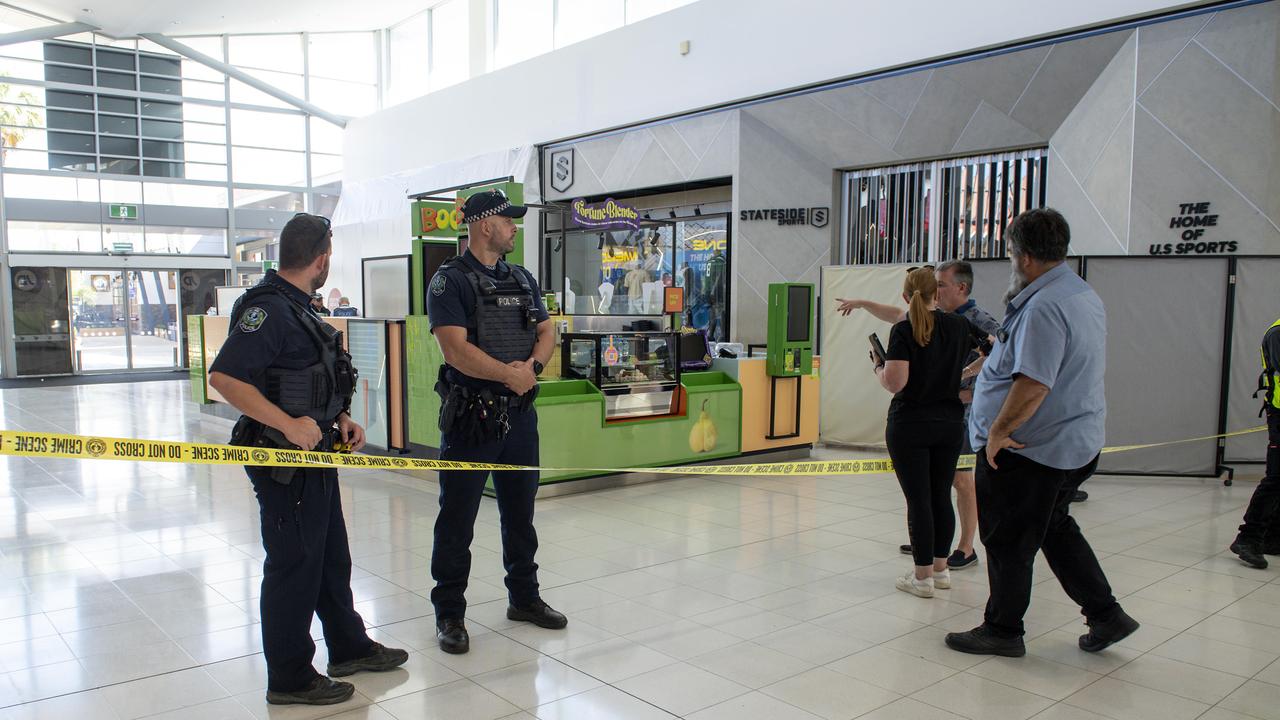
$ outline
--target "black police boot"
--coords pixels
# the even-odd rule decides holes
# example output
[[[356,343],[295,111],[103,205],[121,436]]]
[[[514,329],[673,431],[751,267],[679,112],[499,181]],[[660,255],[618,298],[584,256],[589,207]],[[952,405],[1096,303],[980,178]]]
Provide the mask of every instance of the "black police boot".
[[[447,619],[437,622],[437,637],[440,649],[451,654],[466,654],[469,650],[469,635],[462,619]]]
[[[1071,502],[1082,502],[1087,501],[1089,496],[1087,492],[1080,490],[1075,490]]]
[[[388,648],[374,641],[369,653],[363,657],[354,659],[339,663],[328,663],[327,672],[330,677],[344,677],[362,671],[381,672],[391,670],[404,664],[408,658],[408,654],[404,649]]]
[[[1251,543],[1243,542],[1238,539],[1231,544],[1229,549],[1238,556],[1243,563],[1257,569],[1266,569],[1268,566],[1268,562],[1258,547]]]
[[[1280,555],[1280,538],[1275,539],[1268,539],[1264,541],[1262,548],[1262,553],[1265,555]]]
[[[508,607],[507,616],[508,620],[530,622],[540,627],[551,629],[561,629],[567,626],[567,617],[549,607],[546,603],[539,599],[526,607],[518,608],[513,605]]]
[[[994,633],[983,624],[969,631],[957,633],[948,633],[945,637],[945,644],[950,648],[957,651],[971,654],[994,655],[1009,657],[1021,657],[1025,655],[1025,646],[1022,637],[1005,638]]]
[[[1090,629],[1088,633],[1079,637],[1078,643],[1080,648],[1088,652],[1097,652],[1129,636],[1141,626],[1138,622],[1121,609],[1114,618],[1106,622],[1094,622],[1085,620]]]
[[[290,692],[266,691],[266,701],[270,704],[278,705],[293,704],[318,705],[326,705],[342,703],[351,698],[355,691],[354,685],[350,683],[332,680],[327,677],[321,676],[314,679],[309,685],[302,689]]]

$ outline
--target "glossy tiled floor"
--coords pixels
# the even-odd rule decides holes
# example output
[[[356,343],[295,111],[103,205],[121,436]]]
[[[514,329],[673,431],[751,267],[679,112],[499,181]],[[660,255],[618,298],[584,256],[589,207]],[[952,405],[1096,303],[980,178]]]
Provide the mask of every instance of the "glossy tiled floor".
[[[893,590],[893,578],[910,563],[895,548],[904,539],[903,502],[894,479],[885,475],[811,479],[691,478],[538,501],[543,596],[572,619],[568,631],[554,632],[506,622],[495,505],[486,500],[477,532],[470,614],[472,653],[448,657],[434,646],[428,565],[436,506],[433,482],[373,472],[344,472],[344,500],[357,570],[353,586],[359,609],[379,640],[412,649],[409,664],[391,674],[354,676],[359,692],[351,702],[326,708],[268,708],[256,610],[261,560],[255,501],[240,469],[0,458],[0,718],[297,718],[490,720],[498,718],[585,719],[915,718],[1208,719],[1280,718],[1280,573],[1245,569],[1224,551],[1254,484],[1224,488],[1213,481],[1098,477],[1088,484],[1093,499],[1075,508],[1128,611],[1145,624],[1129,641],[1096,656],[1075,649],[1081,619],[1042,564],[1028,621],[1028,657],[1016,661],[959,655],[942,646],[943,633],[976,625],[986,594],[984,569],[954,573],[955,588],[926,601]],[[150,438],[224,440],[230,426],[187,403],[185,382],[3,391],[0,427]]]

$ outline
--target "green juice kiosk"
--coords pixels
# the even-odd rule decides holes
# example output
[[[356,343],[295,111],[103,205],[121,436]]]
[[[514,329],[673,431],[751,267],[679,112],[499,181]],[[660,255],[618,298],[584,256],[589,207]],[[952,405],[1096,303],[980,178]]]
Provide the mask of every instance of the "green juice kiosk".
[[[741,387],[723,372],[681,370],[682,348],[690,345],[677,331],[655,330],[599,332],[569,332],[574,316],[552,315],[557,327],[557,355],[540,381],[536,404],[539,420],[542,485],[610,474],[601,469],[659,467],[735,457],[741,454]],[[430,280],[442,261],[458,253],[461,227],[460,200],[488,186],[460,190],[457,198],[441,197],[442,193],[413,197],[412,314],[407,319],[409,434],[416,451],[429,456],[439,451],[440,435],[437,422],[440,402],[433,388],[444,359],[430,331],[425,299]],[[515,182],[500,185],[515,204],[524,204],[522,188]],[[538,209],[569,215],[569,207],[549,204]],[[523,232],[509,261],[521,262]],[[707,353],[703,340],[699,360]],[[594,242],[584,252],[597,252]]]

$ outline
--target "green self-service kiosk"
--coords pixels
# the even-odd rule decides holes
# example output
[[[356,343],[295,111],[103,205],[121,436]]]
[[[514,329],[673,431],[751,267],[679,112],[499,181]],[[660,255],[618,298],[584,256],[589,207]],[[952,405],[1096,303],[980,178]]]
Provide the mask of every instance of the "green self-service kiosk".
[[[774,440],[798,437],[801,419],[801,378],[812,373],[814,342],[814,285],[802,283],[771,283],[769,287],[767,322],[766,370],[770,380],[769,429],[766,439]],[[775,423],[778,378],[794,378],[796,383],[794,433],[777,434]]]
[[[802,283],[773,283],[769,285],[766,366],[768,374],[775,377],[796,377],[811,374],[813,366],[814,332],[814,285]]]

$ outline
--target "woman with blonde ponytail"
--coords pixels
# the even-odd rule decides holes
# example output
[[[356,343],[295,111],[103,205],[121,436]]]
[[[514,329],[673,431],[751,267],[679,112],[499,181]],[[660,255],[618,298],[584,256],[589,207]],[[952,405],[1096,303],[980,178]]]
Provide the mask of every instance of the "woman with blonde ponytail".
[[[961,372],[974,341],[969,322],[962,316],[941,311],[936,305],[937,283],[933,266],[910,269],[904,284],[903,297],[909,306],[905,319],[892,326],[884,363],[874,368],[882,387],[894,394],[888,413],[886,444],[907,503],[914,569],[896,580],[896,588],[920,597],[933,598],[935,589],[951,588],[947,560],[956,525],[951,502],[952,480],[964,436],[964,407],[959,397]]]

